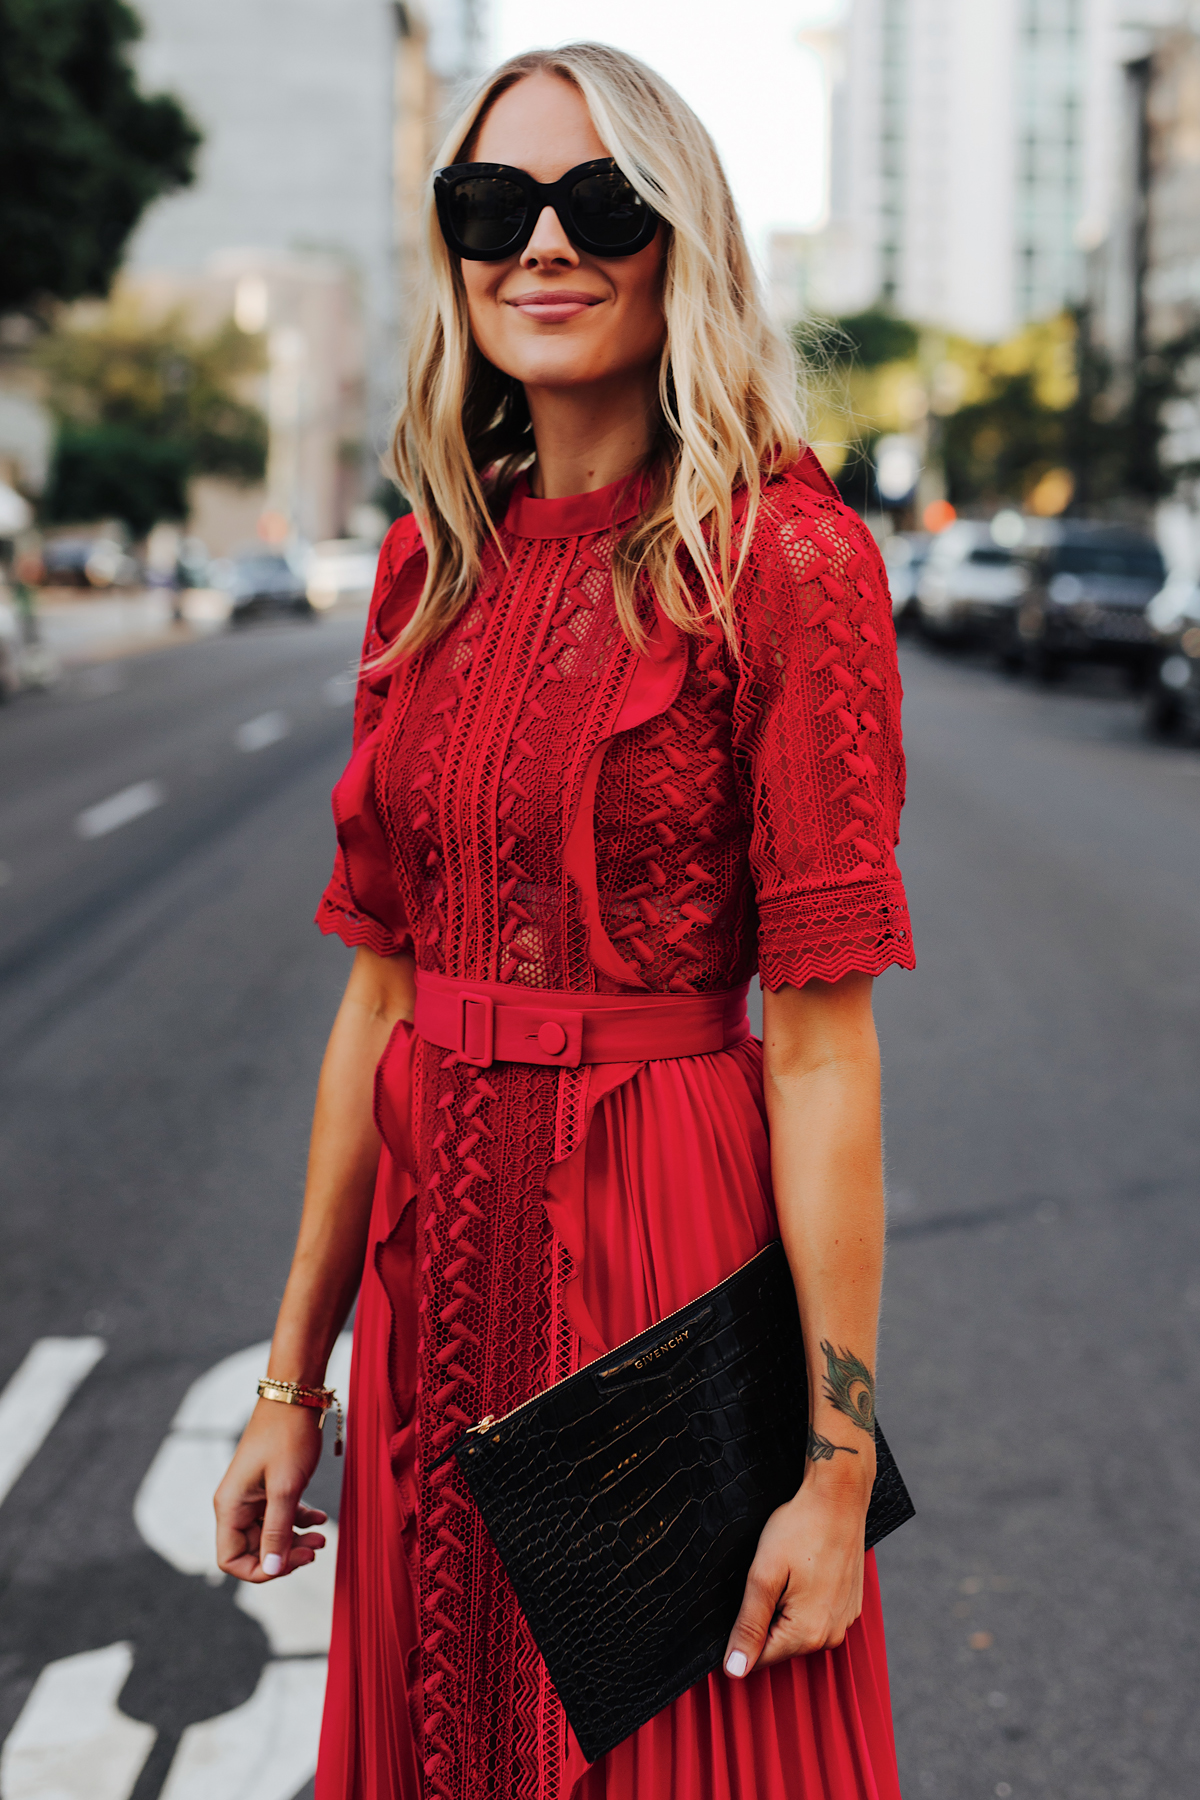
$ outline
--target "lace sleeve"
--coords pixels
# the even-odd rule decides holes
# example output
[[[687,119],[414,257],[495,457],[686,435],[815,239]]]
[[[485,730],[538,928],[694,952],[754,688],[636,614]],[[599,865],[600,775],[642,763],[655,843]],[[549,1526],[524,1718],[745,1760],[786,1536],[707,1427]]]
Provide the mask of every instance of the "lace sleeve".
[[[385,837],[374,814],[373,787],[374,734],[382,719],[393,679],[393,670],[371,671],[369,664],[403,628],[423,585],[425,559],[414,517],[409,515],[395,523],[383,542],[365,631],[355,699],[352,757],[332,797],[339,838],[332,874],[317,909],[316,922],[322,933],[336,935],[349,947],[365,946],[386,957],[411,949],[411,937],[403,917],[398,889],[392,876]],[[369,895],[370,911],[363,902]]]
[[[853,970],[876,975],[891,964],[913,967],[913,948],[904,889],[894,854],[906,778],[900,727],[901,690],[886,579],[874,541],[859,519],[835,497],[793,474],[767,488],[740,594],[741,665],[734,719],[734,746],[743,803],[752,821],[750,856],[759,912],[759,965],[763,985],[773,990],[819,977],[830,982]]]

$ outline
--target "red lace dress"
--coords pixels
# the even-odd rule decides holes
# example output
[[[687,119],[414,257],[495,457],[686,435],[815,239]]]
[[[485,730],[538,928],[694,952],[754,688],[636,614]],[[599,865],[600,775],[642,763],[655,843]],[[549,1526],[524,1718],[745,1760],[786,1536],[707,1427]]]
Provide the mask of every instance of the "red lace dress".
[[[719,1673],[701,1682],[590,1768],[574,1740],[494,1551],[451,1462],[431,1471],[436,1454],[482,1413],[498,1414],[715,1285],[776,1235],[758,1041],[708,1055],[571,1069],[502,1062],[481,1069],[398,1026],[378,1070],[375,1111],[384,1143],[356,1327],[332,1647],[316,1797],[327,1800],[899,1800],[875,1559],[868,1557],[865,1610],[841,1647],[732,1680]],[[655,612],[648,654],[635,654],[616,625],[609,569],[614,530],[637,506],[629,486],[551,502],[516,492],[471,604],[433,646],[359,685],[354,754],[334,795],[338,860],[318,916],[322,928],[385,955],[411,949],[420,969],[465,980],[602,995],[728,991],[758,968],[767,987],[913,962],[894,844],[904,781],[894,637],[884,578],[871,538],[809,457],[768,485],[740,601],[741,663],[719,635],[684,637]],[[411,519],[386,540],[365,646],[368,659],[396,635],[420,595],[426,559]]]

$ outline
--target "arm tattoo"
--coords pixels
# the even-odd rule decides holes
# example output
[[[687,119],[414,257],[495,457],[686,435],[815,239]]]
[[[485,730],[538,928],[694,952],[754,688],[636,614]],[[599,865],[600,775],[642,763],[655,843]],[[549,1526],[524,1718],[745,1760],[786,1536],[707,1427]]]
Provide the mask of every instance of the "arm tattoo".
[[[814,1462],[833,1459],[835,1451],[841,1450],[857,1456],[858,1450],[852,1447],[835,1444],[818,1434],[810,1423],[808,1435],[807,1453],[810,1460]]]
[[[865,1364],[849,1350],[836,1351],[830,1343],[822,1341],[820,1347],[826,1358],[825,1399],[864,1431],[873,1435],[875,1425],[873,1376]]]

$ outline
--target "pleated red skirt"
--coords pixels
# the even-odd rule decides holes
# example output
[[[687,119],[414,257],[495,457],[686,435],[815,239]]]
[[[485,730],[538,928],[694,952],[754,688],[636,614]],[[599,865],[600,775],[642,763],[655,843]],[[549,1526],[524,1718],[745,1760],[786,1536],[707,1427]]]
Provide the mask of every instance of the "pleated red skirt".
[[[753,1039],[718,1054],[647,1063],[598,1101],[583,1149],[551,1171],[546,1207],[579,1266],[575,1313],[591,1323],[587,1337],[613,1347],[717,1283],[777,1235],[763,1100],[761,1046]],[[863,1613],[840,1648],[790,1660],[734,1683],[719,1672],[700,1682],[595,1765],[588,1765],[570,1733],[558,1784],[543,1800],[900,1800],[891,1716],[883,1622],[874,1555],[867,1555]],[[419,1637],[414,1583],[412,1498],[399,1490],[393,1470],[399,1431],[388,1374],[393,1318],[375,1262],[412,1193],[411,1181],[383,1151],[356,1326],[331,1655],[315,1800],[418,1800],[423,1790],[406,1693],[416,1671]]]

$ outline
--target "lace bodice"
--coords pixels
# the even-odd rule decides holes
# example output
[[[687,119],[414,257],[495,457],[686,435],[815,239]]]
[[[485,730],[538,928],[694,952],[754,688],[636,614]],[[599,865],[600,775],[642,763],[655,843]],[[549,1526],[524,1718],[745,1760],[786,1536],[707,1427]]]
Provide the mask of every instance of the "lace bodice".
[[[688,993],[731,987],[758,968],[767,987],[913,963],[907,910],[894,854],[904,778],[894,634],[883,569],[869,532],[839,500],[810,455],[797,471],[767,483],[748,566],[737,591],[738,658],[714,626],[703,637],[681,634],[656,610],[648,610],[649,651],[636,654],[616,624],[609,569],[614,533],[638,502],[629,485],[560,501],[537,501],[518,488],[470,604],[436,644],[359,684],[353,759],[334,796],[340,838],[337,864],[318,916],[322,927],[388,955],[411,945],[419,966],[459,977],[607,993],[635,990]],[[368,663],[409,617],[424,578],[425,556],[411,517],[396,524],[385,543],[364,646]]]

